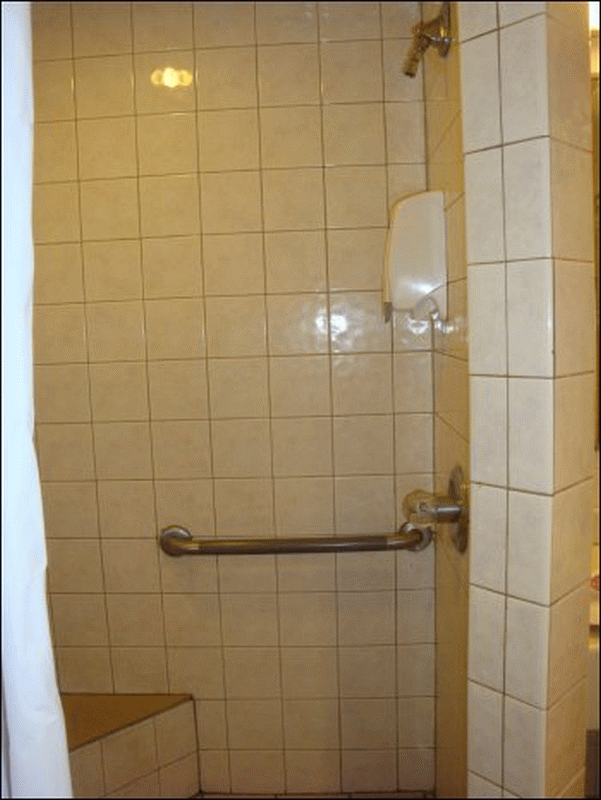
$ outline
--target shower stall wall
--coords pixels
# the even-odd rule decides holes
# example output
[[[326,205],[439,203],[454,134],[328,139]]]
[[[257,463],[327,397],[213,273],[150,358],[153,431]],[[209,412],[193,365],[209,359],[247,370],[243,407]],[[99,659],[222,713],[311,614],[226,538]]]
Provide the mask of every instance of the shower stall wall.
[[[417,335],[399,314],[392,330],[381,315],[380,280],[389,208],[401,195],[426,189],[422,75],[403,77],[401,65],[411,28],[420,18],[419,3],[33,3],[35,107],[35,378],[36,436],[45,510],[53,634],[60,686],[64,692],[193,693],[198,720],[202,790],[214,793],[431,790],[434,784],[434,547],[421,552],[172,558],[159,551],[156,534],[166,525],[184,525],[200,538],[360,535],[393,532],[402,523],[401,498],[414,487],[433,488],[432,346],[429,331]]]

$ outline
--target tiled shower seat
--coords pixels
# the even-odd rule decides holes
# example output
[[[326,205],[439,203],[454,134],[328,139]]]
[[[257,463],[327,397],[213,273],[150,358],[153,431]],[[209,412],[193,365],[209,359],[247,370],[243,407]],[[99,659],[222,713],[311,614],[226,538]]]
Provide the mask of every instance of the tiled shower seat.
[[[124,797],[139,798],[162,797],[191,797],[199,791],[199,781],[196,732],[193,699],[188,695],[132,695],[66,694],[62,697],[67,732],[74,798]]]

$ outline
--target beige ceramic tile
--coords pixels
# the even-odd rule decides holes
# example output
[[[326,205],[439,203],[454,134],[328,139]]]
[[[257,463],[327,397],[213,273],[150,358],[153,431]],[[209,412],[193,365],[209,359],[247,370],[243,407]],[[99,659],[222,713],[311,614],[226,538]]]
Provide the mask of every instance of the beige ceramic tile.
[[[509,260],[550,257],[552,244],[551,239],[552,224],[550,202],[551,190],[551,169],[550,144],[548,139],[537,139],[510,145],[504,148],[504,183],[506,216],[505,221],[506,249]]]
[[[198,106],[200,110],[222,108],[251,108],[257,105],[256,52],[254,48],[246,47],[236,47],[204,50],[197,52],[197,68],[199,76],[198,97]]]
[[[267,794],[276,792],[281,793],[284,788],[283,750],[262,751],[258,750],[247,750],[245,751],[233,751],[230,755],[232,790],[237,793],[246,791]]]
[[[334,699],[319,699],[315,700],[285,700],[283,704],[283,716],[286,750],[308,750],[333,749],[339,746],[340,739],[338,717],[338,701]]]
[[[490,780],[500,784],[502,780],[502,768],[501,763],[503,719],[503,700],[502,695],[470,681],[468,687],[468,768]]]
[[[238,233],[236,234],[214,235],[204,236],[202,241],[205,290],[207,295],[263,294],[265,285],[263,262],[262,235],[258,233]]]
[[[588,374],[561,378],[554,382],[554,451],[555,461],[554,489],[560,489],[590,477],[594,470],[594,416],[595,400],[594,375]],[[574,425],[574,419],[579,420],[579,425]]]
[[[398,700],[398,721],[399,747],[432,747],[434,743],[434,698],[404,698]]]
[[[197,793],[200,787],[200,783],[198,767],[198,758],[196,752],[159,769],[159,780],[162,797],[190,797]]]
[[[277,107],[260,108],[261,136],[261,150],[262,164],[264,168],[286,168],[316,166],[322,165],[321,115],[318,107],[302,106]]]
[[[34,303],[56,303],[81,302],[83,298],[83,285],[81,248],[78,242],[69,244],[58,244],[36,245],[34,249]]]
[[[145,304],[148,346],[148,356],[149,360],[198,358],[205,355],[204,346],[203,307],[199,299],[191,299],[148,300]]]
[[[471,154],[465,156],[466,242],[468,263],[487,263],[504,260],[503,227],[503,204],[501,162],[501,156],[499,148]]]
[[[557,19],[550,18],[547,23],[547,62],[549,73],[549,117],[551,135],[555,138],[585,149],[590,149],[591,133],[591,121],[588,85],[590,70],[590,57],[585,36],[569,36],[578,29],[569,32]]]
[[[202,785],[204,791],[213,791],[223,793],[231,793],[231,784],[229,768],[229,753],[225,750],[202,751],[199,759],[202,772]]]
[[[196,480],[188,481],[179,480],[175,481],[155,481],[154,485],[157,505],[158,525],[161,529],[176,522],[199,534],[213,535],[213,503],[212,486],[208,480]],[[188,575],[202,578],[204,571],[196,565]],[[214,571],[215,566],[208,558],[206,569],[211,567]],[[168,581],[165,578],[165,569],[163,569],[164,585],[165,592]],[[181,570],[182,565],[177,564],[177,570]],[[172,558],[168,563],[174,564]]]
[[[394,369],[394,412],[423,412],[432,410],[432,375],[431,358],[429,354],[414,353],[396,354],[393,359]]]
[[[204,233],[237,233],[261,230],[261,212],[259,174],[253,171],[241,172],[203,174],[201,180],[202,202],[202,228]]]
[[[213,454],[213,469],[215,477],[232,478],[264,477],[270,474],[271,468],[269,425],[267,420],[218,420],[212,422],[211,427]]]
[[[34,401],[36,422],[85,422],[90,420],[89,387],[86,365],[57,365],[39,366],[35,368],[34,375],[35,400]]]
[[[36,63],[33,68],[33,81],[35,114],[36,122],[73,119],[75,115],[73,84],[73,62],[69,60]]]
[[[433,644],[422,644],[420,645],[401,645],[398,649],[397,663],[398,681],[398,691],[400,696],[433,696],[435,691],[435,649]]]
[[[163,596],[166,641],[168,645],[188,647],[189,646],[215,647],[220,645],[219,622],[219,605],[217,595],[187,595],[167,594]]]
[[[459,23],[459,37],[462,42],[493,29],[497,27],[497,13],[495,8],[488,2],[484,2],[468,3],[464,2],[459,5],[458,21]],[[508,3],[500,5],[513,5]]]
[[[50,593],[72,593],[99,592],[103,591],[102,569],[100,561],[100,550],[98,541],[79,539],[68,540],[49,540],[47,548],[48,556],[48,584]]]
[[[73,792],[79,797],[98,797],[104,795],[105,791],[103,771],[101,756],[101,747],[99,742],[94,742],[69,753],[69,760]]]
[[[111,648],[111,660],[114,678],[115,692],[127,694],[132,693],[164,694],[168,692],[168,686],[165,648],[137,647],[135,648]]]
[[[234,537],[257,537],[270,538],[273,534],[273,499],[271,481],[266,479],[241,478],[230,480],[216,480],[214,485],[215,497],[216,536],[227,538]]]
[[[98,516],[95,485],[92,481],[88,482],[76,481],[78,482],[45,483],[41,484],[44,513],[45,528],[48,538],[70,538],[75,529],[81,538],[98,536]]]
[[[387,149],[389,162],[396,163],[421,163],[425,162],[424,141],[424,121],[423,104],[419,102],[410,102],[392,103],[388,102],[385,107],[387,134]]]
[[[154,727],[151,719],[117,732],[101,742],[106,785],[109,791],[124,785],[143,774],[149,772],[157,766],[156,745],[154,735]]]
[[[57,183],[33,186],[33,236],[35,244],[58,242],[74,242],[80,240],[80,217],[77,199],[77,183]]]
[[[593,234],[593,206],[590,192],[592,163],[589,152],[565,144],[561,142],[551,141],[551,192],[554,198],[551,211],[552,219],[553,252],[556,257],[580,261],[592,261]]]
[[[41,3],[37,2],[32,5],[31,13],[32,23],[32,53],[34,61],[42,59],[63,59],[70,58],[72,54],[71,9],[62,2],[47,2]]]
[[[515,262],[507,265],[507,322],[508,344],[508,366],[510,375],[551,377],[553,373],[553,270],[551,262],[546,260]]]
[[[278,579],[278,588],[280,592],[322,591],[335,590],[335,554],[317,553],[310,554],[290,554],[284,559],[278,559],[277,569]]]
[[[333,166],[355,164],[381,164],[385,162],[384,139],[384,122],[381,104],[373,103],[361,103],[363,104],[331,105],[324,107],[324,161],[327,166]]]
[[[129,9],[124,7],[121,3],[110,2],[106,3],[75,3],[73,7],[73,18],[74,52],[75,57],[104,55],[130,52],[132,35]]]
[[[340,648],[340,694],[342,698],[391,697],[395,695],[395,660],[393,647],[376,647]]]
[[[330,301],[330,320],[332,351],[344,353],[363,352],[388,352],[391,348],[391,331],[384,321],[380,293],[366,292],[350,292],[335,294]]]
[[[123,117],[114,119],[79,120],[77,126],[79,166],[79,176],[81,180],[115,178],[119,177],[134,176],[137,172],[134,117]]]
[[[180,2],[175,2],[166,7],[158,3],[134,2],[132,6],[133,14],[133,29],[134,51],[138,52],[177,49],[188,49],[193,45],[192,32],[192,8],[190,3]]]
[[[329,280],[331,289],[362,290],[375,290],[380,288],[386,236],[386,229],[372,229],[370,230],[347,230],[341,231],[331,230],[327,232],[328,260],[328,268]]]
[[[387,476],[336,477],[335,484],[335,511],[336,531],[338,535],[354,535],[380,533],[392,531],[395,520],[393,489],[393,480]]]
[[[376,39],[380,38],[380,20],[377,5],[371,2],[366,2],[353,4],[341,2],[321,2],[319,6],[320,38],[325,41],[338,40]]]
[[[127,301],[124,302],[88,303],[86,309],[89,344],[89,357],[91,362],[123,360],[132,360],[141,361],[145,356],[145,335],[142,303],[138,301]]]
[[[224,648],[224,664],[226,693],[227,699],[260,699],[275,698],[280,696],[279,658],[277,648]]]
[[[99,594],[84,595],[74,594],[55,594],[51,597],[51,603],[54,635],[53,640],[58,646],[108,646],[108,637],[104,597]]]
[[[511,24],[527,17],[537,15],[545,12],[545,4],[540,2],[524,2],[517,5],[512,2],[500,2],[498,11],[499,15],[499,24],[502,26],[507,26]],[[487,5],[485,2],[478,5]]]
[[[354,42],[327,42],[321,45],[321,74],[323,99],[326,103],[339,102],[366,102],[383,100],[383,90],[381,48],[380,43],[368,41],[356,41]]]
[[[199,160],[202,171],[240,170],[258,169],[259,165],[258,115],[256,109],[236,109],[232,110],[206,111],[200,114],[198,119],[199,129]]]
[[[225,4],[220,2],[194,3],[194,19],[195,41],[197,47],[218,47],[254,44],[253,9],[243,2],[229,2]]]
[[[161,53],[146,53],[134,55],[135,85],[136,90],[135,101],[138,114],[156,114],[174,112],[195,111],[195,83],[194,54],[189,51],[174,51]]]
[[[156,478],[174,478],[184,479],[210,477],[209,426],[208,422],[200,421],[170,421],[152,421],[152,435],[154,467]]]
[[[339,756],[336,751],[293,751],[285,750],[286,784],[288,791],[300,795],[309,793],[324,796],[340,792],[340,773]]]
[[[505,699],[505,721],[503,785],[519,796],[526,794],[534,795],[544,793],[545,763],[545,716],[544,712],[510,698]]]
[[[276,476],[307,476],[330,475],[332,471],[332,425],[330,420],[324,418],[307,417],[291,419],[273,419],[272,424],[273,450],[273,471]]]
[[[474,373],[487,374],[505,374],[507,369],[507,336],[506,327],[507,323],[506,294],[506,269],[504,264],[488,264],[468,267],[468,309],[470,330],[469,349],[470,371]]]
[[[323,178],[322,171],[318,169],[303,168],[286,170],[264,170],[262,174],[264,217],[265,231],[285,230],[306,230],[324,228]]]
[[[271,355],[286,355],[327,352],[328,348],[328,328],[326,295],[297,294],[284,296],[268,296],[267,307],[269,331],[269,346]]]
[[[216,644],[216,638],[212,635],[202,647],[185,646],[181,647],[167,647],[170,692],[192,693],[194,697],[212,700],[222,700],[225,696],[223,678],[223,659],[221,647],[205,646],[209,642]],[[211,614],[214,606],[211,602]],[[203,634],[207,635],[206,627]]]
[[[549,108],[547,66],[547,20],[545,16],[539,15],[502,29],[500,33],[500,73],[501,87],[503,138],[505,142],[520,140],[549,134]]]
[[[107,597],[107,613],[111,642],[111,646],[159,646],[164,645],[164,638],[162,620],[162,609],[160,595],[156,594],[112,594]]]
[[[571,687],[587,675],[587,638],[589,634],[589,610],[590,606],[589,587],[585,584],[553,605],[550,612],[548,684],[547,694],[549,704],[553,704]]]
[[[276,599],[274,594],[227,594],[221,596],[222,630],[223,642],[225,646],[276,646],[278,642],[278,633]]]
[[[560,375],[588,371],[593,368],[594,356],[594,340],[595,320],[594,300],[595,296],[593,265],[561,261],[556,261],[554,267],[555,299],[554,317],[555,329],[555,374]]]
[[[269,406],[267,376],[267,358],[250,358],[248,359],[210,359],[208,368],[211,414],[213,418],[258,417],[269,417]]]
[[[171,556],[161,553],[159,557],[161,576],[161,584],[164,593],[212,593],[217,591],[217,576],[216,557],[207,557],[201,560],[202,563],[187,567],[178,563]],[[203,537],[212,535],[212,530],[198,526],[191,529]],[[179,517],[175,516],[171,521],[179,521]]]
[[[325,242],[323,231],[304,231],[300,232],[282,232],[266,233],[265,238],[267,291],[271,293],[322,291],[326,288]]]
[[[140,246],[138,240],[123,241],[87,242],[83,244],[84,280],[86,301],[129,300],[142,297],[142,280],[140,262]]]
[[[369,416],[351,416],[343,418],[335,418],[333,427],[334,467],[336,475],[371,474],[393,474],[393,415],[379,416]]]
[[[274,417],[309,415],[329,415],[330,407],[329,360],[327,356],[313,355],[309,356],[278,357],[270,359],[270,380],[271,412]]]
[[[500,378],[481,378],[475,377],[470,379],[470,401],[472,433],[471,440],[471,459],[472,478],[478,481],[500,485],[504,485],[507,479],[507,380]]]
[[[198,744],[201,751],[214,748],[220,748],[225,750],[226,740],[225,701],[196,701],[196,717]]]
[[[498,34],[494,32],[473,40],[463,45],[461,49],[462,112],[463,138],[465,152],[498,145],[501,141],[499,84],[498,69]]]
[[[156,544],[152,539],[139,540],[129,539],[104,539],[101,543],[107,593],[132,592],[138,592],[143,593],[159,591],[159,582],[158,559]]]
[[[141,175],[158,175],[174,173],[189,173],[197,171],[196,122],[195,116],[190,113],[171,113],[162,115],[155,114],[137,117],[137,135],[139,171]]]
[[[87,692],[110,693],[114,691],[108,648],[57,648],[57,668],[60,691],[72,693]]]
[[[148,363],[149,396],[152,419],[203,419],[208,417],[207,383],[204,361],[194,360],[184,361],[157,361]],[[186,391],[181,391],[184,386]]]
[[[545,775],[546,793],[551,794],[558,793],[580,770],[585,760],[586,698],[586,681],[581,681],[554,706],[549,710],[546,735],[546,753],[549,760],[549,768]]]
[[[348,792],[362,792],[366,793],[381,792],[391,792],[395,790],[397,784],[396,771],[396,752],[392,750],[373,751],[357,750],[342,750],[342,790]]]
[[[133,85],[133,65],[131,55],[109,55],[101,57],[75,59],[74,63],[75,85],[75,98],[78,118],[116,117],[133,113],[134,108]]]
[[[285,647],[290,646],[300,647],[309,646],[333,646],[336,642],[336,610],[335,597],[333,593],[312,592],[281,594],[279,598],[280,631],[281,645]]]
[[[326,170],[326,211],[328,228],[341,228],[380,227],[387,225],[385,168],[378,166],[348,166],[344,167],[331,167]]]
[[[119,178],[121,179],[86,181],[80,185],[82,233],[83,240],[132,239],[139,238],[138,196],[137,181],[133,178]]]
[[[147,379],[145,366],[141,363],[110,363],[90,365],[90,379],[92,414],[95,421],[138,420],[147,419],[149,415]]]
[[[282,664],[282,682],[283,694],[285,698],[305,699],[333,697],[337,695],[338,689],[336,654],[336,649],[332,647],[328,648],[318,647],[303,648],[287,647],[281,650]]]
[[[317,41],[317,18],[316,3],[286,2],[281,3],[269,2],[257,2],[256,7],[256,15],[258,44],[298,43]]]
[[[300,105],[318,104],[319,100],[319,71],[318,48],[313,44],[287,44],[258,48],[258,72],[259,98],[261,106]]]
[[[220,591],[226,593],[259,593],[274,592],[276,588],[276,572],[275,557],[271,555],[258,555],[250,561],[242,556],[232,556],[218,556],[219,586]]]
[[[398,593],[397,614],[397,643],[402,644],[417,644],[432,643],[434,639],[434,591],[430,589],[421,589],[419,590],[405,590]]]
[[[338,597],[339,629],[338,634],[340,646],[390,645],[394,643],[395,636],[394,605],[394,594],[390,591],[378,592],[339,592]]]
[[[505,627],[505,599],[503,595],[483,589],[472,587],[470,593],[469,626],[469,663],[468,674],[471,679],[497,691],[503,691],[503,658]]]
[[[34,126],[34,156],[33,171],[34,183],[53,181],[72,181],[77,179],[77,169],[75,139],[75,127],[74,122],[63,122],[41,123]]]
[[[334,527],[333,482],[331,478],[278,478],[274,480],[275,490],[275,522],[278,536],[296,536],[333,535]]]
[[[546,496],[519,492],[510,492],[508,508],[508,540],[507,585],[509,593],[517,597],[540,603],[548,603],[550,596],[551,545],[550,534],[552,527],[552,499]],[[529,530],[529,536],[524,536],[524,529]]]
[[[154,537],[156,530],[153,487],[151,481],[98,481],[98,498],[100,529],[102,537],[111,538],[133,538]]]
[[[432,468],[432,439],[433,435],[431,414],[397,414],[395,418],[395,445],[396,469],[398,473],[411,472],[429,472]]]
[[[589,511],[597,503],[591,497],[595,491],[594,481],[588,480],[556,494],[554,498],[550,594],[552,603],[588,578],[591,570],[588,560],[589,543],[595,540],[595,520]]]
[[[337,588],[341,590],[354,591],[370,591],[389,590],[395,588],[395,563],[394,554],[385,552],[365,552],[361,553],[340,553],[337,558],[337,570],[336,574]]]
[[[198,184],[196,175],[180,175],[164,177],[146,177],[140,179],[140,201],[141,231],[143,236],[178,236],[196,234],[200,232],[198,193]]]
[[[149,430],[147,422],[106,422],[94,424],[94,442],[97,474],[99,479],[137,479],[150,478],[152,473]]]
[[[557,428],[553,421],[553,387],[550,381],[543,379],[516,378],[509,380],[508,399],[508,411],[509,483],[513,488],[546,493],[551,493],[553,489],[553,454],[552,431]]]
[[[94,479],[91,427],[89,424],[69,424],[53,425],[39,424],[36,431],[37,452],[41,480],[62,480],[73,481]]]
[[[173,762],[196,750],[196,743],[194,713],[194,707],[191,700],[156,716],[154,720],[157,742],[158,762],[160,766]]]

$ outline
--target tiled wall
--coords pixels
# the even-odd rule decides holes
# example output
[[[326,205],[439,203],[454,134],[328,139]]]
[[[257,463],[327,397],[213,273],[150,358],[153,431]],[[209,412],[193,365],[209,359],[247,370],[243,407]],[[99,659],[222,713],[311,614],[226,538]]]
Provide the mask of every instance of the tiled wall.
[[[190,798],[198,792],[198,765],[193,701],[189,700],[174,708],[127,726],[121,730],[74,749],[69,754],[74,797],[81,798],[124,797],[175,797]]]
[[[467,482],[469,478],[468,386],[466,288],[465,217],[459,46],[457,42],[457,6],[451,5],[451,27],[455,40],[446,58],[442,58],[434,48],[430,48],[425,57],[425,92],[428,189],[444,191],[447,253],[447,319],[450,326],[446,332],[435,331],[433,356],[434,406],[434,483],[437,494],[446,494],[451,470],[460,464]],[[467,672],[468,553],[459,554],[450,537],[452,526],[439,526],[436,549],[436,790],[439,797],[466,797],[467,735],[467,711],[466,702]],[[423,3],[424,20],[433,19],[440,11],[440,3]]]
[[[468,784],[470,796],[584,796],[585,688],[594,456],[594,290],[592,252],[591,108],[586,3],[459,3],[468,272],[472,503],[470,582],[468,717]]]
[[[388,208],[400,195],[425,188],[422,80],[402,77],[401,64],[411,26],[419,17],[418,3],[47,3],[34,4],[35,154],[34,229],[36,247],[35,348],[37,443],[45,507],[53,629],[61,689],[73,692],[192,692],[197,700],[204,791],[318,792],[429,789],[433,784],[434,630],[433,547],[421,553],[174,559],[158,552],[156,532],[168,524],[183,524],[197,536],[285,536],[391,532],[401,521],[399,505],[406,490],[432,481],[431,341],[415,336],[399,316],[394,331],[382,321],[379,291]],[[154,80],[183,81],[174,89],[150,82]]]

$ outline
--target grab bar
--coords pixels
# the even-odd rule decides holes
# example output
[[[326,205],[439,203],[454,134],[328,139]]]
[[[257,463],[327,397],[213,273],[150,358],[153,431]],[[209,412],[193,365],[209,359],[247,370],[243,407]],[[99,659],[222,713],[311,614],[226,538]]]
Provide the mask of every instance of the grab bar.
[[[419,551],[424,549],[432,542],[433,532],[430,527],[407,522],[394,534],[335,537],[304,537],[273,539],[251,538],[229,539],[195,539],[187,529],[180,526],[173,526],[163,529],[159,538],[161,549],[170,556],[193,555],[229,555],[344,552],[399,550]]]

